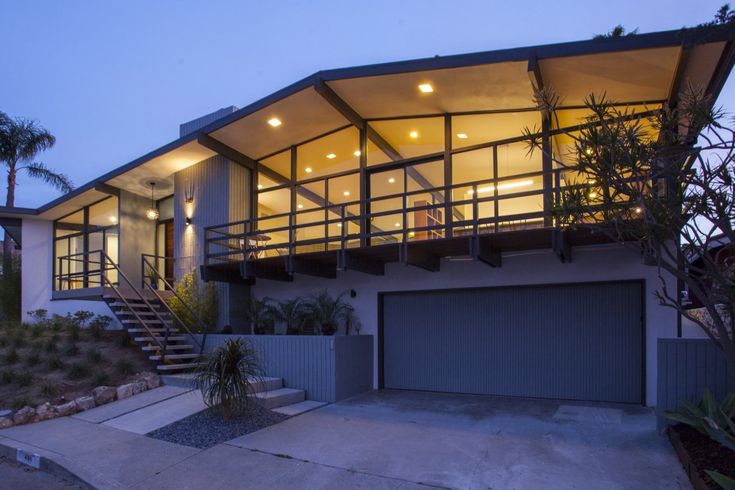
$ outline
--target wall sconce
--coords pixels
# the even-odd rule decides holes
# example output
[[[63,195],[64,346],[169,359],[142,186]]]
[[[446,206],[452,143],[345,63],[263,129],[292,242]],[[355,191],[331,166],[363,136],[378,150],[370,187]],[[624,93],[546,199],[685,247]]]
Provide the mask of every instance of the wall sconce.
[[[184,191],[184,196],[186,205],[187,204],[192,204],[194,200],[194,185],[190,183],[188,183]]]
[[[187,216],[186,218],[185,216],[185,224],[188,226],[192,224],[192,220],[191,217]]]

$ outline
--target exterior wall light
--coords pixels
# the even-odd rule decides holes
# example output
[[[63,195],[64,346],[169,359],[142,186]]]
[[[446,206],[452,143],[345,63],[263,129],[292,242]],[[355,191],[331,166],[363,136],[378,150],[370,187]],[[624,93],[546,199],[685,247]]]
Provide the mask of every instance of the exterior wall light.
[[[152,221],[156,221],[159,217],[159,212],[156,205],[154,198],[154,194],[155,182],[151,181],[149,184],[151,187],[151,204],[149,208],[146,212],[146,217]]]
[[[188,226],[192,224],[192,220],[191,217],[187,216],[186,218],[185,216],[185,224]]]

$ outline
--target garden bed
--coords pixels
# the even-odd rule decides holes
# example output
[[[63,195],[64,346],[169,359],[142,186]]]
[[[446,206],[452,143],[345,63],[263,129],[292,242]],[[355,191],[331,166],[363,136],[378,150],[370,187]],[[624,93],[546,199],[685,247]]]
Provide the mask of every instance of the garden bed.
[[[717,490],[722,488],[706,474],[704,470],[713,470],[731,477],[735,477],[735,453],[698,431],[694,428],[683,424],[677,424],[668,428],[669,437],[689,478],[695,490]]]
[[[149,433],[149,437],[174,443],[202,449],[206,449],[215,445],[278,423],[288,418],[288,416],[271,411],[257,404],[252,404],[246,412],[229,420],[224,419],[220,411],[212,408],[200,412]]]

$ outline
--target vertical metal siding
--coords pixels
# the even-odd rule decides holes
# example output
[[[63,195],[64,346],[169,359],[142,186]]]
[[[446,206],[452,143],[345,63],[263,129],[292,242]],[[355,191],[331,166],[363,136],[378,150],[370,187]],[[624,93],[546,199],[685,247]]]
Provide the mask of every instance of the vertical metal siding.
[[[383,346],[385,388],[389,388],[518,396],[642,403],[642,295],[640,282],[610,283],[397,293],[384,295]]]
[[[660,418],[664,411],[677,409],[683,401],[700,402],[705,388],[709,388],[720,400],[727,392],[727,369],[725,357],[715,344],[708,339],[691,339],[678,338],[674,339],[659,339],[657,349],[657,411]]]

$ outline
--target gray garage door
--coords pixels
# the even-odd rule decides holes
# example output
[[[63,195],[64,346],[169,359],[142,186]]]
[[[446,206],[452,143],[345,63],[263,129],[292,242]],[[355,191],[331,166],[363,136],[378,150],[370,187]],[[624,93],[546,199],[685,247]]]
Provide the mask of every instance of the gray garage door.
[[[566,399],[642,403],[642,284],[638,282],[621,282],[548,286],[451,290],[383,294],[382,330],[383,384],[384,388]]]

